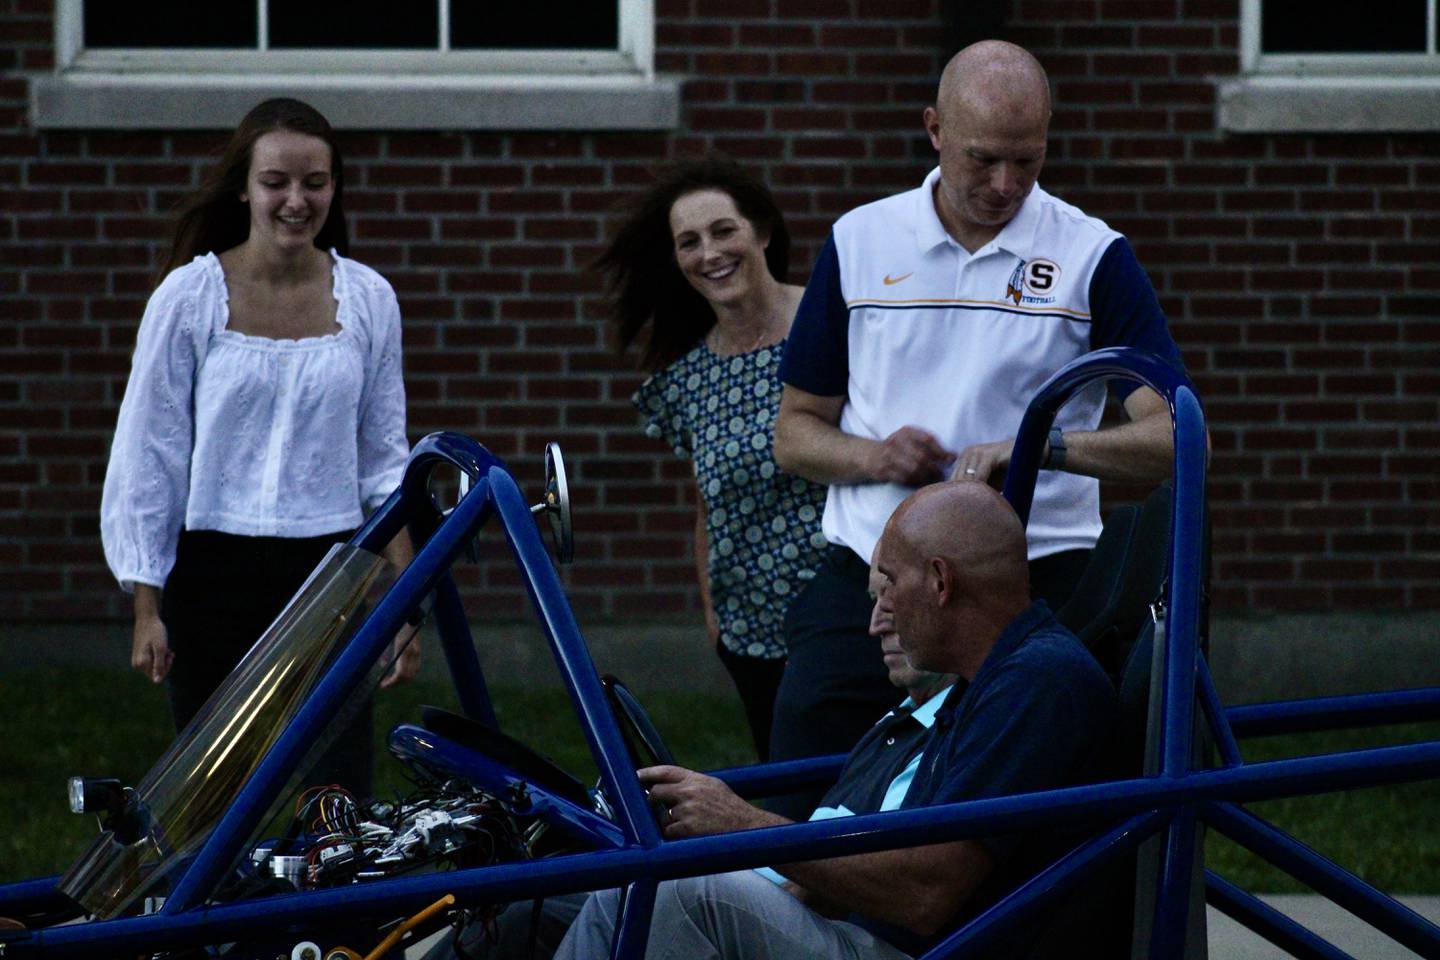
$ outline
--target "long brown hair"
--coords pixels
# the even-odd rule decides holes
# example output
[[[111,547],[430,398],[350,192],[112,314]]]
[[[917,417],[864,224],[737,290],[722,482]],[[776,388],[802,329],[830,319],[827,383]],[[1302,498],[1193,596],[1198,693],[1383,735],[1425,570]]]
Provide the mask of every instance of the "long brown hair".
[[[625,219],[593,266],[605,277],[610,321],[615,327],[617,352],[623,355],[634,341],[641,340],[640,369],[652,373],[661,370],[693,348],[715,324],[717,318],[708,302],[689,284],[677,265],[669,219],[672,206],[681,197],[699,190],[718,189],[729,195],[759,235],[769,234],[765,257],[771,276],[784,283],[789,265],[790,239],[782,214],[768,189],[729,158],[714,154],[703,158],[678,160],[661,169],[654,184],[627,205]]]
[[[291,98],[275,98],[263,101],[249,111],[232,134],[217,165],[206,176],[200,187],[181,204],[173,220],[170,251],[158,279],[197,256],[210,252],[221,253],[247,240],[251,214],[238,197],[245,190],[255,142],[266,133],[282,130],[318,137],[330,147],[331,173],[334,189],[329,213],[313,243],[322,250],[333,248],[343,255],[348,255],[348,232],[343,206],[343,160],[333,130],[323,115],[307,104]]]

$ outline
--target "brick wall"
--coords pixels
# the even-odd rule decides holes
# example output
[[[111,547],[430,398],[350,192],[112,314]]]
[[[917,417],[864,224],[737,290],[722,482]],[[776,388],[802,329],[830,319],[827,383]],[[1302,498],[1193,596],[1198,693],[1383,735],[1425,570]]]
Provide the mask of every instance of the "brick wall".
[[[1238,0],[1020,1],[1006,8],[1009,36],[1032,47],[1051,70],[1058,98],[1045,185],[1127,233],[1152,274],[1213,420],[1217,598],[1225,610],[1440,606],[1436,481],[1440,282],[1440,136],[1226,136],[1215,131],[1213,79],[1236,71]],[[603,239],[608,210],[663,157],[717,146],[755,167],[776,190],[798,244],[791,278],[800,282],[832,219],[855,204],[915,185],[933,162],[918,120],[953,37],[937,0],[658,0],[658,69],[687,76],[681,129],[669,134],[346,133],[345,140],[353,254],[389,276],[402,300],[412,440],[438,428],[470,433],[509,461],[526,489],[538,494],[543,443],[560,439],[572,465],[579,561],[565,576],[582,617],[694,613],[688,468],[638,432],[627,398],[639,379],[607,350],[587,264]],[[0,619],[107,618],[127,611],[100,558],[96,516],[108,442],[168,210],[197,180],[223,133],[36,132],[27,126],[25,71],[50,68],[50,2],[0,0],[0,417]],[[464,590],[494,616],[524,616],[523,599],[507,554],[490,535],[492,562],[456,568]]]

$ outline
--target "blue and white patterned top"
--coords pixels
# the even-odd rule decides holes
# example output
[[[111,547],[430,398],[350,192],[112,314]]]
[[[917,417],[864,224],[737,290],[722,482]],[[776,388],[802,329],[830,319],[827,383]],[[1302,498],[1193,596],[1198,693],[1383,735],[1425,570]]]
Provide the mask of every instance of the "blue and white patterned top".
[[[736,655],[772,659],[786,656],[782,625],[786,606],[813,575],[826,542],[819,528],[827,487],[779,470],[773,459],[773,433],[782,388],[777,377],[783,342],[746,353],[722,358],[702,343],[645,382],[631,399],[647,420],[646,435],[666,441],[680,457],[695,460],[697,481],[707,509],[708,563],[712,598],[723,644]]]

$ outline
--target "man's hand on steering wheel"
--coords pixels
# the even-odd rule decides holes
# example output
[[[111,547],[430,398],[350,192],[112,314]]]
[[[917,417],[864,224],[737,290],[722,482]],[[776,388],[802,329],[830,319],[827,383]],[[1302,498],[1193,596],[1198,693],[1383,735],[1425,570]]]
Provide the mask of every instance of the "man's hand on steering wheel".
[[[725,783],[713,777],[677,766],[664,765],[640,769],[638,773],[641,784],[647,788],[650,796],[666,812],[658,816],[663,834],[667,840],[791,823],[783,817],[755,807],[735,794]]]

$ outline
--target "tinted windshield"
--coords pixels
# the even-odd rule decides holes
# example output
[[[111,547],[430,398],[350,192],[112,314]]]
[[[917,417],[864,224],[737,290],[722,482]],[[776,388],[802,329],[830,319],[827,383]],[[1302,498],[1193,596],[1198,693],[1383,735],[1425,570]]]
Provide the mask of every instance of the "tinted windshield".
[[[381,557],[349,545],[337,545],[173,744],[134,790],[150,814],[149,830],[137,843],[121,844],[110,831],[101,834],[61,880],[59,888],[102,920],[124,913],[187,857],[197,852],[232,801],[305,700],[323,670],[365,617],[367,598],[388,566]]]

